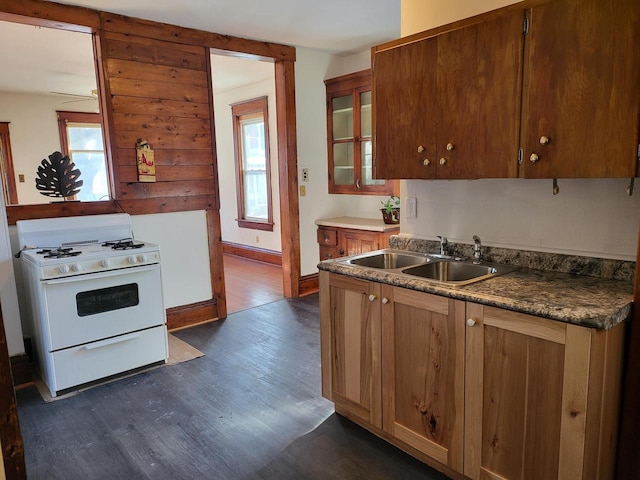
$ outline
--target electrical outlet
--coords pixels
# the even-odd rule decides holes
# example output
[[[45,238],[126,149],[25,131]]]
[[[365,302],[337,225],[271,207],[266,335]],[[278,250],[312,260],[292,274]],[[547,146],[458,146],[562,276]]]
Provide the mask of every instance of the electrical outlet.
[[[415,197],[407,197],[406,202],[406,211],[407,213],[406,218],[410,219],[414,219],[417,218],[417,198]]]
[[[307,168],[303,168],[302,171],[302,181],[304,182],[308,182],[309,180],[309,169]]]
[[[255,238],[256,243],[259,243],[260,239],[259,235],[258,237],[257,235]]]

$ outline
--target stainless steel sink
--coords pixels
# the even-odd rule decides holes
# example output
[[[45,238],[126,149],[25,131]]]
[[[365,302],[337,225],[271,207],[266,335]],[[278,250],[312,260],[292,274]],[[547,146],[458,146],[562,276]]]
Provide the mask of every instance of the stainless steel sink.
[[[517,267],[511,266],[485,263],[477,264],[461,261],[434,261],[429,263],[408,268],[403,269],[402,273],[452,285],[464,285],[484,280],[491,277],[508,273],[517,269]]]
[[[398,269],[416,265],[420,265],[430,261],[425,255],[394,252],[383,252],[369,255],[364,255],[350,259],[349,263],[353,265],[357,265],[371,268],[389,270]]]

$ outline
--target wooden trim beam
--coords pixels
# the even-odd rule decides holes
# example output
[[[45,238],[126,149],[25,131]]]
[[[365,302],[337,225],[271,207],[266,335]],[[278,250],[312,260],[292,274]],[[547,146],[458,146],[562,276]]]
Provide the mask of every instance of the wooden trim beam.
[[[222,247],[223,253],[253,260],[278,266],[282,265],[282,253],[270,250],[258,248],[253,246],[243,245],[235,243],[222,241]]]
[[[83,7],[65,5],[47,1],[37,0],[0,0],[0,20],[31,25],[88,33],[96,31],[100,25],[100,19],[98,11]]]
[[[170,308],[166,309],[167,321],[167,326],[168,330],[172,330],[194,325],[219,318],[216,299],[213,299]]]
[[[281,229],[282,243],[283,293],[285,297],[299,297],[300,262],[299,202],[298,195],[297,162],[297,143],[296,120],[294,63],[288,60],[275,62],[276,103],[277,115],[278,159]]]
[[[309,274],[310,275],[301,276],[299,279],[299,296],[306,296],[315,293],[319,291],[319,273]]]

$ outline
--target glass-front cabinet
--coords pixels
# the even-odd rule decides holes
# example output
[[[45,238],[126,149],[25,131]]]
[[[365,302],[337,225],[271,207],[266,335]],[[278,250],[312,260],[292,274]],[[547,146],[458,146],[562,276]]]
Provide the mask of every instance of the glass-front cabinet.
[[[329,193],[346,194],[369,194],[384,195],[393,193],[393,182],[373,178],[371,79],[371,69],[325,80],[327,96],[328,167]]]

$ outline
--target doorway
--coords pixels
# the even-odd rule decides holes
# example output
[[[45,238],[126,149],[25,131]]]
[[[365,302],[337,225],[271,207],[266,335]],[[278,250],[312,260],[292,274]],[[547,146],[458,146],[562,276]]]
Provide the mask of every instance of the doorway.
[[[278,175],[278,162],[276,94],[274,63],[211,53],[211,68],[216,139],[216,152],[220,200],[220,223],[222,242],[227,314],[283,299],[282,240]]]

